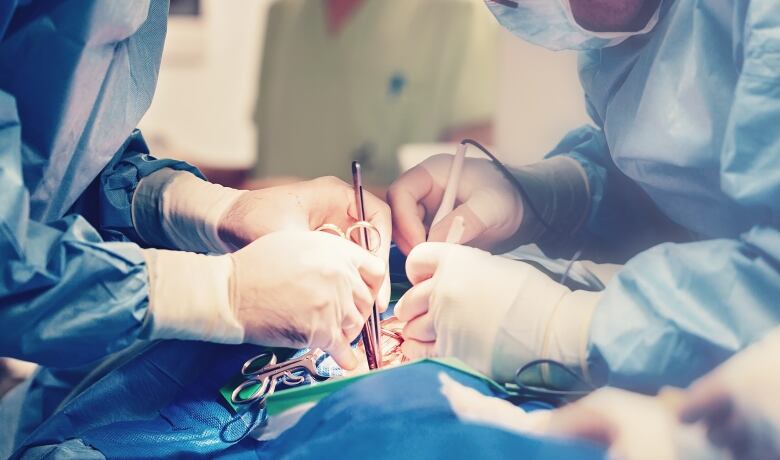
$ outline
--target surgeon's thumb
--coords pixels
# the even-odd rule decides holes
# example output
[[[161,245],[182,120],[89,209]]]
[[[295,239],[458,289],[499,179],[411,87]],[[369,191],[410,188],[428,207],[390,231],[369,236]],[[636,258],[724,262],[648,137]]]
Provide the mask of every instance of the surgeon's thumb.
[[[407,276],[411,282],[415,285],[433,276],[442,260],[445,256],[452,249],[453,245],[436,242],[427,242],[416,246],[410,253],[406,261],[406,268]]]
[[[348,340],[343,337],[335,340],[334,343],[325,350],[343,370],[352,370],[356,368],[358,364],[357,358]]]
[[[439,222],[433,225],[429,233],[428,241],[435,242],[444,242],[458,244],[466,244],[483,234],[488,230],[488,226],[480,219],[467,202],[461,205]]]
[[[343,246],[344,250],[349,253],[350,259],[360,275],[362,279],[369,288],[375,298],[382,287],[388,271],[388,262],[364,249],[358,245],[350,243]]]

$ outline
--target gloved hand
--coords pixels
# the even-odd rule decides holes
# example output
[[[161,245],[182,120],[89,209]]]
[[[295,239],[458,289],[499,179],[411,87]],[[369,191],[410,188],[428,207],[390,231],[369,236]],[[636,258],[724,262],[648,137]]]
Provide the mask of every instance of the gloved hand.
[[[755,459],[780,458],[780,399],[777,395],[777,390],[780,386],[780,371],[777,365],[780,354],[780,329],[776,328],[763,339],[742,351],[691,385],[679,409],[680,418],[687,423],[702,422],[707,428],[711,441],[730,450],[734,458],[750,460]]]
[[[388,200],[392,209],[394,239],[400,250],[406,254],[415,246],[425,241],[429,232],[429,241],[444,241],[455,218],[462,215],[464,226],[464,231],[458,243],[467,244],[489,250],[513,237],[517,232],[523,218],[523,201],[513,186],[489,160],[466,158],[457,192],[456,203],[460,203],[453,212],[431,228],[431,222],[441,203],[454,156],[443,154],[430,157],[405,173],[393,183],[388,191]]]
[[[688,459],[724,460],[729,457],[723,452],[708,443],[704,432],[694,427],[687,427],[678,422],[673,410],[660,399],[614,388],[604,387],[570,405],[552,411],[545,429],[537,430],[536,434],[588,440],[606,446],[610,458],[629,460],[650,460],[661,459],[676,460]]]
[[[345,229],[356,221],[357,213],[353,188],[339,179],[328,177],[288,185],[253,191],[237,190],[206,182],[189,173],[163,169],[143,179],[137,188],[133,198],[133,215],[135,228],[144,240],[153,245],[197,252],[224,253],[236,250],[269,233],[284,230],[313,230],[328,222]],[[375,226],[381,236],[381,245],[372,240],[372,248],[377,246],[376,256],[388,261],[392,233],[389,207],[381,200],[365,191],[364,202],[366,220]],[[388,272],[377,301],[378,306],[383,312],[389,303],[390,285]],[[374,237],[373,232],[369,232],[369,238]],[[357,239],[358,233],[352,235]]]
[[[552,359],[583,371],[587,377],[586,360],[590,320],[601,294],[584,291],[570,291],[530,265],[490,254],[478,249],[446,243],[424,243],[412,249],[406,264],[407,275],[414,285],[396,305],[395,315],[405,322],[403,352],[410,358],[433,356],[453,356],[501,382],[511,381],[519,367],[535,359]],[[544,370],[541,375],[545,384],[556,384]]]
[[[488,160],[466,158],[456,194],[456,202],[461,204],[431,229],[431,223],[442,201],[453,157],[449,155],[437,155],[426,160],[400,177],[389,189],[387,196],[392,208],[396,244],[406,254],[415,246],[425,241],[428,232],[428,241],[445,241],[456,218],[463,219],[463,232],[458,241],[451,241],[497,252],[505,252],[521,245],[533,242],[566,240],[584,225],[590,212],[590,192],[586,172],[577,160],[564,156],[558,156],[514,170],[513,175],[524,191],[524,195]]]
[[[349,343],[357,337],[370,312],[386,271],[384,261],[350,241],[327,233],[306,231],[281,231],[265,236],[230,255],[210,256],[179,251],[145,250],[149,279],[149,338],[211,341],[219,343],[248,343],[289,348],[318,347],[332,354],[337,363],[348,370],[358,365]]]

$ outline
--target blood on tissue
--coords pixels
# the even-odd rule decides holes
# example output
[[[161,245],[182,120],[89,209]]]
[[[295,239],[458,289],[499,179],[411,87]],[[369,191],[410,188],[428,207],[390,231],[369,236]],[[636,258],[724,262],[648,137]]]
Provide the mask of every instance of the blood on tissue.
[[[381,333],[380,346],[382,350],[382,363],[381,367],[394,366],[409,361],[402,351],[401,346],[404,340],[402,335],[402,331],[405,324],[394,317],[391,317],[381,321],[380,326]],[[349,373],[353,375],[367,372],[368,368],[366,363],[362,363],[357,369]],[[364,355],[365,351],[362,342],[358,342],[357,348],[359,354]]]

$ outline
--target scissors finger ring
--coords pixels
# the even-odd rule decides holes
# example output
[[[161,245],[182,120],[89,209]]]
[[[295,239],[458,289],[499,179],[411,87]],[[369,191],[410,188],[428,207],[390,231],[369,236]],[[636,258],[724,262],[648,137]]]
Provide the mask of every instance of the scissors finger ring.
[[[366,230],[367,234],[366,239],[367,239],[366,246],[371,253],[376,253],[382,245],[382,236],[380,231],[372,223],[365,221],[358,221],[347,228],[346,232],[342,230],[339,226],[329,223],[325,223],[314,230],[333,234],[342,238],[358,242],[360,242],[361,233],[358,233],[356,239],[353,235],[355,231],[361,232]]]
[[[373,253],[376,253],[382,243],[382,236],[378,229],[372,224],[366,221],[359,221],[347,228],[346,232],[346,237],[349,239],[353,239],[353,234],[356,230],[359,231],[365,230],[368,232],[366,245],[369,251]],[[360,233],[358,233],[358,237],[356,241],[360,241]],[[377,242],[372,245],[373,241]]]
[[[346,234],[345,234],[341,228],[334,224],[326,223],[314,230],[319,231],[327,233],[331,233],[342,238],[347,238]]]

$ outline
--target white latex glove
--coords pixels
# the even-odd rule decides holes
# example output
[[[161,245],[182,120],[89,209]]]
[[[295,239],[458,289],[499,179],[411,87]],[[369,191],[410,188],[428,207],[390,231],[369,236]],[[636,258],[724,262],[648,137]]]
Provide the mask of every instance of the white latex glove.
[[[518,232],[523,216],[523,201],[514,187],[489,160],[466,158],[456,196],[456,209],[432,228],[431,222],[441,203],[451,167],[453,155],[443,154],[430,157],[405,173],[393,183],[388,192],[388,200],[392,209],[394,239],[400,250],[406,254],[415,246],[425,241],[429,232],[429,241],[444,241],[455,218],[462,215],[464,225],[463,233],[458,243],[467,244],[489,250],[511,238]]]
[[[135,227],[143,239],[153,245],[197,252],[224,253],[236,250],[269,233],[285,230],[313,230],[327,223],[336,225],[345,230],[358,219],[353,188],[337,178],[328,177],[287,185],[252,191],[237,190],[206,182],[189,173],[164,169],[144,178],[137,188],[133,198],[133,215]],[[389,207],[382,200],[364,191],[364,203],[366,220],[375,226],[381,236],[381,244],[371,241],[372,247],[378,246],[376,253],[384,262],[388,260],[392,233]],[[389,304],[390,286],[388,271],[377,301],[378,306],[383,312]],[[369,231],[369,238],[374,237],[374,233]],[[356,231],[352,236],[359,237]]]
[[[404,330],[403,352],[410,358],[430,356],[454,356],[500,382],[511,381],[519,367],[534,359],[551,359],[582,370],[587,376],[586,359],[589,327],[592,314],[601,294],[582,291],[570,291],[530,265],[490,254],[478,249],[446,243],[423,243],[412,250],[406,264],[407,275],[414,286],[404,295],[395,308],[395,314],[400,320],[408,322]],[[553,384],[547,372],[543,371],[544,383]]]
[[[657,398],[651,397],[613,388],[603,388],[574,403],[552,412],[548,425],[544,431],[548,435],[589,440],[601,444],[608,448],[609,458],[628,460],[693,460],[697,459],[716,460],[729,458],[726,453],[709,444],[703,429],[682,425],[677,419],[673,410]]]
[[[742,351],[711,372],[692,384],[680,406],[680,417],[688,423],[701,422],[707,427],[711,441],[730,450],[735,459],[780,459],[780,398],[776,392],[780,387],[780,327],[769,333],[765,338]]]
[[[358,365],[349,343],[357,337],[369,314],[385,274],[384,261],[345,239],[321,232],[301,231],[274,232],[259,239],[233,254],[221,256],[210,256],[178,251],[144,250],[149,276],[150,338],[198,340],[226,343],[246,342],[270,346],[295,348],[318,347],[332,354],[337,363],[348,370]]]

